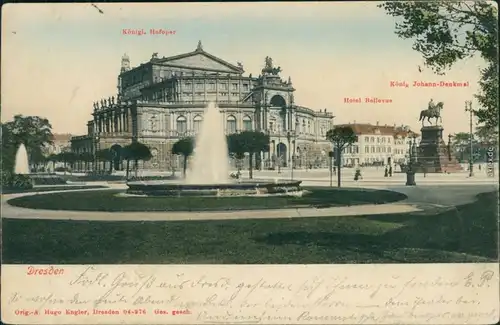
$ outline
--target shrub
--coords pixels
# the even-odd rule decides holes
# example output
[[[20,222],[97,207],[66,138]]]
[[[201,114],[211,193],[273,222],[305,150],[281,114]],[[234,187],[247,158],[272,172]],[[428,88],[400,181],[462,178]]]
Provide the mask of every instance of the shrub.
[[[2,188],[9,189],[32,189],[33,187],[33,182],[31,178],[29,176],[25,175],[21,175],[13,174],[8,172],[2,171],[1,175],[2,181]]]

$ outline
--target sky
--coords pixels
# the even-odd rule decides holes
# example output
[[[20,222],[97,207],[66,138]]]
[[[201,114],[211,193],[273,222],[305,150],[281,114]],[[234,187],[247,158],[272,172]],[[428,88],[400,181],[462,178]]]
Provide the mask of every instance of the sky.
[[[425,68],[420,54],[412,50],[412,41],[399,39],[394,33],[395,19],[376,7],[377,2],[235,3],[129,3],[97,4],[103,13],[87,3],[6,4],[2,8],[1,81],[2,121],[8,121],[16,114],[44,116],[51,121],[54,133],[86,134],[86,121],[91,120],[92,102],[115,95],[122,56],[125,52],[130,58],[133,67],[149,60],[154,52],[166,57],[193,51],[200,39],[205,51],[234,64],[242,62],[246,74],[259,75],[266,56],[272,57],[275,65],[281,67],[284,81],[290,76],[295,88],[295,103],[315,110],[326,109],[335,115],[335,124],[360,123],[408,125],[414,129],[420,129],[419,114],[431,99],[444,102],[442,114],[445,134],[468,131],[469,115],[464,110],[465,100],[472,100],[475,106],[473,95],[478,89],[479,71],[483,64],[480,57],[458,62],[445,76],[437,76],[429,69]],[[172,29],[176,35],[123,35],[122,29]],[[469,87],[457,88],[430,87],[426,88],[412,87],[414,82],[469,82]],[[392,103],[345,103],[344,98],[372,97],[390,99]],[[392,80],[410,84],[408,88],[389,87]],[[419,73],[418,66],[423,66],[423,71]]]

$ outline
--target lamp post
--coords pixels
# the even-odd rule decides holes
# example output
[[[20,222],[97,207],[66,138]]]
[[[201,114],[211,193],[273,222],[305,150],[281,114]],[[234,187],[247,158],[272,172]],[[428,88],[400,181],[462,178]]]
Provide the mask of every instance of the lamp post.
[[[99,135],[97,134],[94,139],[95,139],[94,148],[94,171],[97,171],[98,169],[98,149],[99,139]]]
[[[407,178],[406,182],[406,186],[414,186],[416,185],[415,180],[415,173],[413,169],[414,152],[413,151],[415,143],[415,137],[413,137],[409,144],[409,159],[408,166],[406,172]]]
[[[469,114],[469,132],[470,130],[469,139],[470,152],[469,157],[469,177],[473,177],[473,158],[474,160],[473,153],[473,137],[472,128],[473,116],[472,101],[465,101],[465,111],[470,113]]]
[[[281,154],[280,150],[281,138],[280,133],[278,133],[278,137],[277,152],[277,160],[276,158],[278,165],[278,174],[282,173],[281,172]]]
[[[334,186],[333,185],[333,165],[334,151],[329,151],[328,153],[329,161],[329,165],[330,183],[330,187]]]
[[[295,134],[292,134],[289,130],[287,133],[288,146],[289,150],[287,151],[290,151],[290,144],[293,144],[293,150],[292,155],[290,160],[290,153],[287,155],[289,156],[288,159],[289,165],[291,169],[291,180],[293,180],[293,173],[294,165],[293,161],[295,154]]]
[[[450,133],[448,136],[448,157],[450,162],[452,159],[451,146],[451,142],[452,136]]]

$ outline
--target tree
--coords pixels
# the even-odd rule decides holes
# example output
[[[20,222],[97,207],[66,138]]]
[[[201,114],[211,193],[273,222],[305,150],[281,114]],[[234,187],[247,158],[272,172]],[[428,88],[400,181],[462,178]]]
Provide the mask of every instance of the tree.
[[[104,165],[103,167],[105,170],[106,166],[106,162],[109,162],[109,170],[110,174],[112,172],[113,164],[113,155],[112,151],[108,148],[104,149],[98,150],[96,154],[98,161],[100,161],[104,162]]]
[[[68,151],[64,151],[60,153],[57,156],[58,161],[60,161],[64,163],[64,173],[66,173],[67,165],[69,164],[72,170],[74,162],[76,162],[78,158],[78,157],[75,153]]]
[[[333,143],[333,151],[336,152],[337,172],[338,183],[338,187],[341,187],[341,165],[342,151],[347,147],[358,141],[358,138],[353,129],[349,126],[338,126],[333,129],[329,130],[326,134],[326,139]]]
[[[453,148],[455,148],[459,161],[462,162],[465,160],[465,157],[469,157],[470,153],[470,134],[466,132],[460,132],[453,135],[453,139],[452,144]]]
[[[181,139],[174,143],[173,147],[172,148],[172,154],[177,155],[182,155],[183,157],[183,177],[186,177],[186,174],[188,157],[192,155],[194,151],[194,139],[190,137],[186,137]]]
[[[425,65],[431,68],[438,74],[444,74],[456,62],[478,54],[484,59],[486,66],[481,72],[482,76],[479,82],[481,91],[475,96],[481,106],[474,111],[479,122],[494,133],[498,135],[498,10],[492,2],[486,1],[476,1],[472,2],[458,1],[454,2],[446,1],[396,1],[383,3],[377,6],[383,8],[387,14],[401,19],[396,24],[396,34],[403,39],[414,39],[413,49],[421,53],[425,61]]]
[[[229,151],[238,154],[245,153],[249,153],[249,178],[252,179],[253,177],[253,162],[255,154],[265,151],[269,150],[269,143],[270,139],[268,135],[258,131],[243,131],[243,132],[235,134],[230,135],[230,140],[228,141]]]
[[[120,168],[120,162],[122,159],[122,148],[120,145],[116,144],[115,144],[110,147],[110,148],[112,155],[112,163],[113,167],[115,170],[119,170]]]
[[[3,164],[2,169],[12,172],[14,167],[16,151],[20,144],[25,144],[28,153],[28,157],[30,161],[30,165],[34,163],[33,158],[40,162],[40,155],[43,151],[42,149],[47,145],[52,143],[53,136],[51,131],[52,127],[47,119],[37,116],[30,116],[16,115],[12,121],[2,124],[2,156]]]
[[[59,161],[59,156],[56,154],[51,154],[47,157],[47,161],[52,162],[52,169],[55,170],[55,163]]]
[[[122,153],[127,162],[126,171],[126,177],[128,180],[129,174],[129,162],[134,160],[135,171],[135,175],[137,178],[138,161],[146,161],[152,158],[152,155],[149,147],[142,143],[134,141],[130,144],[126,146],[122,149]]]
[[[84,162],[85,166],[85,170],[88,171],[89,169],[89,163],[94,161],[94,156],[92,153],[88,152],[84,152],[79,155],[79,160],[83,162]]]
[[[492,134],[491,130],[487,127],[484,125],[480,126],[478,126],[475,131],[475,136],[481,144],[492,146],[495,147],[498,141],[498,137],[494,134]]]
[[[241,169],[242,165],[242,161],[245,157],[245,155],[244,146],[240,143],[241,141],[241,137],[238,133],[234,133],[227,136],[227,138],[228,150],[230,154],[237,162],[237,166],[238,174],[240,174]]]

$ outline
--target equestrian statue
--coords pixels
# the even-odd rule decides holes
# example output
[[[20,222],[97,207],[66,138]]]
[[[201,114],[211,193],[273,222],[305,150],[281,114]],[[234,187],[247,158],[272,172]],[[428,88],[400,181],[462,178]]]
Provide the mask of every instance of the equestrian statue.
[[[422,128],[424,125],[424,121],[426,117],[428,122],[432,125],[431,118],[435,118],[436,120],[435,124],[437,125],[438,121],[438,120],[442,123],[441,111],[443,108],[444,104],[443,102],[439,102],[435,105],[432,98],[429,102],[428,107],[427,109],[421,111],[419,121],[422,121]]]

